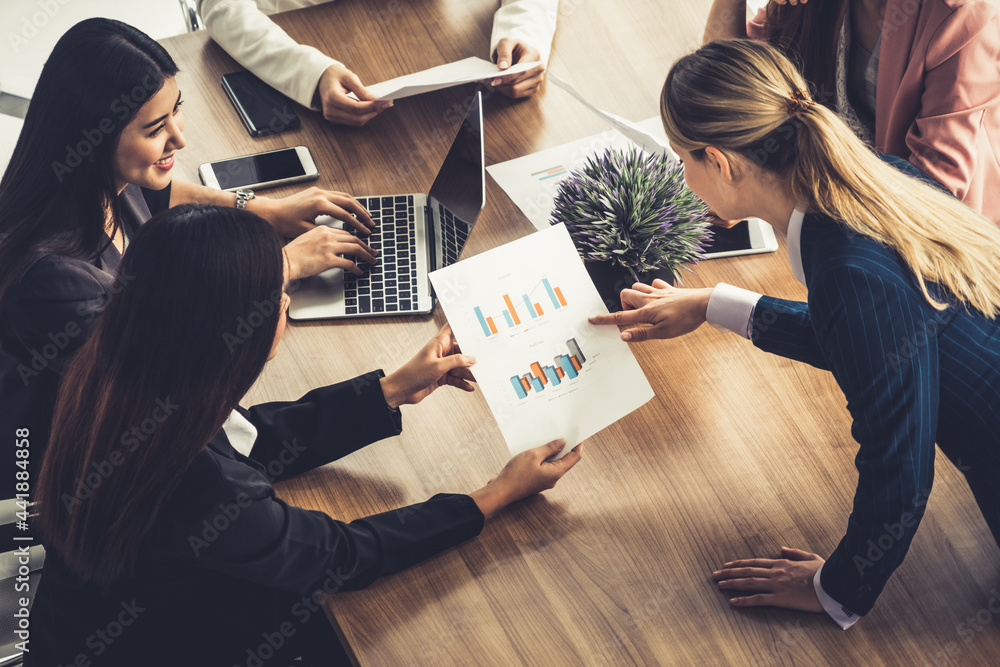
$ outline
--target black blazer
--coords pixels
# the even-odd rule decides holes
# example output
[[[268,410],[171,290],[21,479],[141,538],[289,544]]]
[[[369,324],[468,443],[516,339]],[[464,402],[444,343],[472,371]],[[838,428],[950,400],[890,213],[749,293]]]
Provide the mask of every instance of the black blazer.
[[[71,664],[81,653],[94,664],[135,665],[246,665],[248,654],[275,632],[294,631],[322,612],[311,595],[317,590],[333,593],[364,588],[378,577],[397,572],[480,533],[485,519],[473,500],[467,495],[437,495],[426,502],[343,523],[321,512],[292,507],[275,497],[272,482],[338,459],[370,443],[400,433],[400,415],[386,406],[379,381],[380,371],[310,392],[297,402],[265,404],[241,411],[259,431],[249,459],[234,450],[222,430],[189,468],[181,484],[162,509],[132,578],[104,588],[77,581],[56,552],[50,548],[31,616],[31,646],[27,665]]]

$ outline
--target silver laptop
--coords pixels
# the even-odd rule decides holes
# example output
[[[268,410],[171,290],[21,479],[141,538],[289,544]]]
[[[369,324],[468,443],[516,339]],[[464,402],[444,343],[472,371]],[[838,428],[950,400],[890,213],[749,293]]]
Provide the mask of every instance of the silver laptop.
[[[361,278],[341,269],[332,269],[317,276],[300,281],[293,291],[289,314],[292,319],[300,320],[430,313],[435,303],[428,273],[456,262],[485,201],[485,175],[481,93],[477,92],[459,130],[428,194],[412,194],[356,197],[370,213],[377,226],[365,241],[378,252],[378,266],[359,265],[367,271]],[[316,224],[344,224],[326,216],[320,216]]]

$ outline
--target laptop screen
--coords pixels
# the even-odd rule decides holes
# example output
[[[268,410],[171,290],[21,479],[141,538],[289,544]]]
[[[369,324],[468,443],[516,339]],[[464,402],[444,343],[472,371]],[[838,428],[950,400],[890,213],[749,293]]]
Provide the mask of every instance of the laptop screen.
[[[485,202],[485,173],[482,122],[481,93],[477,92],[436,178],[428,194],[439,201],[459,219],[470,224],[475,221]]]

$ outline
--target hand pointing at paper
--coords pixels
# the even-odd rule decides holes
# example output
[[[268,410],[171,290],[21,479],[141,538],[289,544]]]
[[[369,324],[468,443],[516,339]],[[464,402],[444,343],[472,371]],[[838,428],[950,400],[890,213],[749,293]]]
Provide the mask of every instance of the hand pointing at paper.
[[[597,325],[652,325],[648,326],[632,326],[621,333],[622,340],[629,342],[638,342],[651,339],[663,339],[677,337],[691,332],[705,322],[708,305],[713,288],[701,289],[674,288],[664,281],[657,279],[650,285],[639,283],[621,292],[622,311],[588,318],[589,323]]]

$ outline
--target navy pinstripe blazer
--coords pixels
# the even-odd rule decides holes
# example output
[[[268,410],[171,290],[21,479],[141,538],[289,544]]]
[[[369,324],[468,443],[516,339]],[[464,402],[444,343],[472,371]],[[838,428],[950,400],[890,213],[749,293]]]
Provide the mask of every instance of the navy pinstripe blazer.
[[[868,238],[854,234],[835,221],[818,215],[805,215],[800,245],[808,293],[808,303],[761,297],[753,315],[752,339],[758,348],[831,371],[845,395],[853,419],[852,434],[860,446],[857,456],[858,484],[845,535],[824,566],[821,577],[822,588],[848,611],[863,615],[871,609],[889,577],[903,559],[921,519],[932,486],[935,443],[965,475],[996,542],[1000,543],[1000,323],[956,303],[942,312],[929,306],[909,269],[895,252]]]

